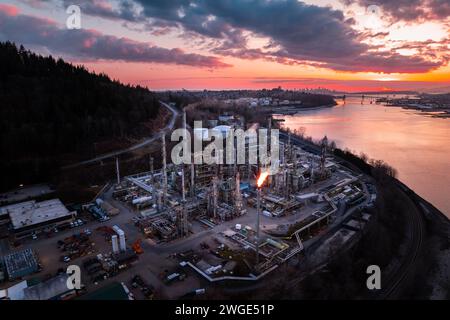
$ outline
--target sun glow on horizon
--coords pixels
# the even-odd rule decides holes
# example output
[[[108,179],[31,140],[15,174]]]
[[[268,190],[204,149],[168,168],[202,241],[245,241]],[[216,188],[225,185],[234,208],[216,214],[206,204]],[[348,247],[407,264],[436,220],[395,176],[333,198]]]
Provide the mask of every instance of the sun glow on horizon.
[[[33,6],[28,2],[11,0],[7,7],[0,7],[0,19],[7,20],[2,31],[6,40],[14,41],[42,54],[60,56],[68,61],[85,65],[92,71],[105,73],[125,83],[143,85],[155,90],[172,89],[256,89],[276,87],[295,89],[326,87],[333,90],[356,91],[413,89],[431,86],[433,82],[438,86],[450,85],[450,21],[448,17],[430,19],[390,20],[389,13],[383,11],[375,18],[362,0],[346,5],[337,0],[300,1],[296,4],[279,2],[263,5],[254,3],[255,17],[242,18],[240,8],[233,7],[226,13],[221,12],[222,7],[213,5],[203,8],[201,3],[196,4],[196,9],[186,7],[182,15],[172,21],[173,15],[150,16],[160,10],[178,9],[171,3],[161,9],[156,2],[147,5],[158,10],[140,11],[143,16],[119,15],[122,6],[111,6],[107,0],[93,3],[90,12],[84,11],[82,28],[70,47],[62,45],[64,39],[72,35],[65,30],[65,7],[52,1]],[[320,29],[320,25],[311,25],[311,29],[324,31],[310,35],[305,23],[314,24],[316,20],[304,21],[304,12],[318,15],[333,29]],[[268,14],[267,5],[276,8],[272,14],[283,14],[284,20],[276,24],[262,18],[255,13]],[[12,27],[16,19],[29,24],[24,29],[37,35],[24,36],[19,27]],[[193,17],[204,23],[197,24]]]

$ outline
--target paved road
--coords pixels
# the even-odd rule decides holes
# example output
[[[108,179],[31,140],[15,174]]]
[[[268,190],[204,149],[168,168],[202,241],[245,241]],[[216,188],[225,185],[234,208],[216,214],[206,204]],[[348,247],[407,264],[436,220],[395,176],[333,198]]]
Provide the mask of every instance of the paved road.
[[[160,138],[163,133],[167,133],[173,129],[176,120],[179,115],[179,111],[174,108],[168,104],[160,101],[161,104],[172,112],[172,116],[168,124],[158,133],[138,143],[126,148],[101,155],[94,158],[66,166],[63,169],[67,169],[89,164],[101,161],[107,159],[115,157],[125,153],[131,152],[146,146],[152,143],[156,140]]]

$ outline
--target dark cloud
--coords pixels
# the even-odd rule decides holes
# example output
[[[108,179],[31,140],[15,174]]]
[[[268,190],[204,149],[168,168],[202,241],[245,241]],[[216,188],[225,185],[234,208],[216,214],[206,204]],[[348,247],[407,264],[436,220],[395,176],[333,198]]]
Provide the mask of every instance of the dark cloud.
[[[311,57],[335,57],[360,54],[368,48],[358,40],[357,34],[351,27],[351,21],[347,21],[341,12],[327,8],[303,4],[296,0],[274,1],[245,0],[213,1],[200,0],[196,1],[180,0],[169,1],[157,0],[148,1],[137,0],[143,7],[143,14],[154,19],[174,21],[186,30],[196,32],[203,36],[224,39],[228,48],[235,47],[242,47],[242,33],[246,30],[258,35],[271,38],[287,52],[300,56]]]
[[[140,23],[154,35],[164,35],[174,30],[181,31],[181,36],[192,45],[199,44],[214,54],[237,57],[244,59],[262,59],[288,65],[314,65],[341,71],[406,72],[427,72],[448,62],[435,55],[434,61],[429,61],[425,58],[434,56],[403,56],[394,51],[380,53],[376,51],[381,48],[365,44],[364,39],[386,37],[386,33],[373,34],[366,32],[358,32],[353,27],[355,21],[344,16],[343,12],[331,8],[305,4],[297,0],[116,0],[114,6],[108,5],[106,0],[78,0],[84,13],[110,19],[120,19],[132,23]],[[411,21],[423,17],[434,18],[447,17],[450,7],[450,1],[446,0],[354,0],[340,0],[346,3],[357,2],[363,6],[379,5],[385,13],[397,18]],[[260,48],[249,48],[248,37],[263,37],[269,39],[270,44]]]
[[[342,60],[335,62],[331,61],[324,64],[323,67],[329,68],[342,71],[349,71],[353,72],[363,70],[367,72],[400,73],[424,73],[438,68],[443,64],[443,60],[433,61],[428,61],[418,56],[404,56],[394,52],[385,52],[381,53],[365,54],[354,58]]]
[[[189,53],[177,48],[173,49],[168,49],[129,39],[106,35],[93,30],[71,30],[60,28],[52,21],[27,15],[11,14],[11,10],[0,6],[0,40],[7,40],[26,45],[41,46],[54,53],[61,54],[80,60],[95,60],[100,59],[137,62],[175,64],[200,67],[215,68],[221,68],[230,66],[215,57]]]
[[[397,20],[401,20],[410,22],[415,21],[422,21],[431,19],[436,20],[447,19],[450,15],[450,0],[342,0],[340,1],[347,5],[357,3],[363,7],[367,7],[375,5],[380,7],[382,10],[381,14],[387,14],[393,23]]]
[[[202,36],[221,40],[218,45],[210,48],[213,53],[248,59],[264,59],[290,65],[307,64],[344,71],[403,72],[424,72],[437,68],[443,64],[444,60],[431,62],[419,57],[402,56],[394,52],[382,53],[374,52],[372,47],[362,42],[364,38],[383,37],[383,33],[374,35],[359,33],[353,29],[354,20],[346,18],[342,12],[330,8],[304,4],[296,0],[272,1],[248,0],[217,0],[213,1],[201,0],[194,1],[184,0],[165,1],[161,0],[136,0],[143,8],[142,15],[160,21],[169,21],[189,32],[195,32]],[[243,35],[245,31],[270,39],[270,47],[255,49],[248,48],[246,39]],[[405,3],[398,5],[407,7]],[[436,2],[441,0],[428,0]]]
[[[80,0],[76,1],[70,0],[63,0],[62,3],[65,8],[69,7],[71,5],[78,5],[83,13],[88,15],[100,17],[108,19],[119,19],[128,21],[132,22],[136,22],[141,20],[139,11],[135,4],[132,0],[121,0],[115,3],[111,1],[105,0]],[[48,2],[55,2],[55,0],[48,0]],[[28,0],[20,0],[23,1],[30,1]]]

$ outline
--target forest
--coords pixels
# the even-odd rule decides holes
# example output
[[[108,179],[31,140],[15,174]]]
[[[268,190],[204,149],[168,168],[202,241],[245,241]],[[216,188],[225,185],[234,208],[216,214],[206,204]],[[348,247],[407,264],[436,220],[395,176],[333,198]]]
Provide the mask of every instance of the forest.
[[[62,162],[66,163],[88,155],[94,142],[116,139],[136,138],[149,133],[145,123],[157,117],[160,107],[156,95],[144,87],[125,85],[111,79],[105,74],[97,74],[89,71],[84,67],[71,64],[51,56],[42,56],[31,52],[10,42],[0,42],[0,168],[2,175],[0,182],[0,191],[20,185],[44,181],[61,166]]]

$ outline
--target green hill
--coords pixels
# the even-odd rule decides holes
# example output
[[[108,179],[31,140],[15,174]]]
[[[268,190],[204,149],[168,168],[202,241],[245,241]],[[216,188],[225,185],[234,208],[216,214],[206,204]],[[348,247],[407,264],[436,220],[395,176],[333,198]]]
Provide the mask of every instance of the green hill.
[[[16,186],[21,183],[25,184],[48,180],[48,176],[61,165],[62,158],[89,156],[94,142],[110,139],[122,139],[144,135],[145,122],[157,117],[159,110],[159,104],[155,95],[144,88],[125,85],[110,79],[106,74],[97,74],[87,71],[83,66],[75,66],[50,56],[44,57],[28,51],[9,42],[0,43],[0,170],[2,177],[0,181],[0,190]]]

